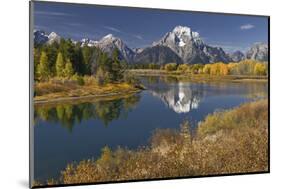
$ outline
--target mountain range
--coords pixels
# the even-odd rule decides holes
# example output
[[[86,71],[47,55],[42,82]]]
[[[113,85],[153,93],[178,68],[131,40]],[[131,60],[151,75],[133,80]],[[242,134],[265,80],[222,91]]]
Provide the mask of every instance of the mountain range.
[[[184,26],[177,26],[171,31],[166,33],[160,40],[145,48],[141,48],[131,49],[125,44],[123,40],[111,34],[105,36],[99,40],[92,40],[87,38],[80,40],[81,46],[94,46],[111,55],[114,49],[116,48],[120,51],[121,58],[125,60],[129,63],[147,63],[164,64],[173,62],[180,63],[185,63],[192,64],[199,63],[203,64],[217,62],[222,62],[226,63],[231,62],[238,62],[244,59],[250,59],[262,61],[268,61],[268,45],[264,43],[255,43],[245,54],[240,51],[236,51],[228,54],[220,47],[215,47],[207,44],[203,41],[198,32],[192,31],[191,28]],[[59,43],[61,38],[57,33],[51,32],[48,36],[44,31],[34,30],[34,40],[35,44],[51,44],[55,41]],[[72,40],[75,44],[77,41]]]

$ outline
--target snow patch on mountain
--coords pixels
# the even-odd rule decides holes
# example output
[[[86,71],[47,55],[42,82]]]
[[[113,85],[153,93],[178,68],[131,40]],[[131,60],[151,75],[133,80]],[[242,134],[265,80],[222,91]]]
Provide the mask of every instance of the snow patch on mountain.
[[[246,56],[249,60],[250,59],[261,61],[268,61],[268,45],[265,43],[256,43],[246,52]]]
[[[52,32],[48,35],[48,39],[47,43],[50,44],[54,43],[55,42],[59,43],[61,38],[57,33],[53,32]]]
[[[184,43],[182,39],[179,40],[181,41],[177,44],[181,47],[182,47],[186,45],[185,41]]]
[[[222,48],[212,47],[204,43],[200,36],[198,32],[192,31],[192,29],[186,26],[176,26],[173,30],[165,34],[158,42],[153,42],[153,46],[159,45],[162,46],[166,46],[173,50],[182,60],[183,63],[191,63],[189,64],[198,63],[211,63],[217,61],[229,62],[229,58],[223,50]]]

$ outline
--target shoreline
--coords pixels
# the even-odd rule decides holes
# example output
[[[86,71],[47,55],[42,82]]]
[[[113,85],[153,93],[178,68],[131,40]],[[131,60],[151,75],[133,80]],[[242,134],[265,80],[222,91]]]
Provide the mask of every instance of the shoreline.
[[[80,101],[94,100],[98,100],[102,98],[108,99],[122,96],[126,96],[141,92],[143,90],[145,90],[145,87],[140,87],[132,86],[129,88],[122,88],[116,91],[116,89],[111,91],[97,92],[97,95],[92,93],[96,90],[90,89],[85,89],[86,93],[79,91],[84,88],[79,89],[75,89],[68,91],[64,91],[57,93],[51,93],[44,95],[37,96],[33,97],[33,101],[35,105],[49,104],[53,103],[68,102],[75,100]],[[175,73],[171,73],[161,70],[146,70],[131,70],[130,72],[135,74],[136,76],[143,77],[170,77],[178,79],[183,81],[196,82],[268,82],[268,77],[266,76],[230,75],[222,76],[213,76],[201,74],[196,74],[186,75]]]
[[[111,98],[123,96],[129,96],[138,93],[142,91],[141,89],[137,89],[133,90],[120,92],[116,92],[100,94],[95,94],[78,96],[68,97],[70,96],[65,97],[61,97],[46,99],[37,99],[36,101],[35,96],[33,99],[34,105],[50,104],[54,103],[67,102],[75,100],[81,101],[88,100],[97,100],[101,98]]]
[[[169,72],[162,70],[149,70],[141,69],[139,70],[131,70],[128,72],[132,73],[137,76],[145,76],[150,77],[148,76],[168,77],[172,77],[180,79],[184,79],[192,81],[203,81],[201,82],[208,81],[210,82],[215,81],[213,82],[221,81],[240,82],[268,82],[268,76],[264,76],[244,75],[229,75],[221,76],[215,75],[195,74],[189,74],[189,75],[176,72]]]

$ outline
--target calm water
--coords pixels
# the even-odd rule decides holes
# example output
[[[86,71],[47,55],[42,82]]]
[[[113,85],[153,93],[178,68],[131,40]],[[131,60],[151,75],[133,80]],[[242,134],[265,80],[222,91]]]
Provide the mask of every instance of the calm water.
[[[140,93],[123,99],[107,100],[103,100],[72,105],[71,104],[49,105],[40,106],[35,108],[34,144],[35,156],[35,180],[45,180],[52,178],[57,178],[68,163],[85,159],[99,158],[101,149],[106,145],[113,149],[119,146],[134,149],[139,146],[147,144],[152,133],[157,128],[173,128],[177,129],[182,122],[187,119],[192,123],[193,127],[208,114],[218,110],[230,108],[255,99],[267,96],[267,84],[263,83],[233,83],[229,82],[213,83],[200,83],[180,82],[175,79],[170,78],[148,77],[141,80],[148,89]]]

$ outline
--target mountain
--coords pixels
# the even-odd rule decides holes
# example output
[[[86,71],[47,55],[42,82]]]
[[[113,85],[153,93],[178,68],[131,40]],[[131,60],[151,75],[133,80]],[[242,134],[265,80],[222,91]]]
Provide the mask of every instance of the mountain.
[[[255,44],[254,44],[246,54],[247,59],[251,59],[261,61],[268,61],[268,45],[264,43],[257,43]]]
[[[148,47],[146,48],[139,53],[136,54],[134,58],[134,63],[151,63],[162,64],[174,62],[178,63],[182,63],[182,61],[180,57],[168,47],[162,46],[156,45],[158,46]]]
[[[105,36],[94,45],[99,48],[104,52],[109,53],[107,54],[112,55],[113,50],[116,48],[118,49],[121,55],[121,59],[125,59],[128,62],[132,62],[135,55],[134,51],[129,48],[121,39],[116,37],[111,34],[109,34]]]
[[[245,59],[245,57],[244,53],[243,53],[240,51],[236,51],[234,52],[229,54],[230,59],[234,62],[240,62],[240,61]]]
[[[141,53],[144,49],[145,48],[133,48],[133,50],[132,48],[133,52],[137,54],[137,53]]]
[[[156,45],[169,47],[172,50],[181,58],[183,63],[191,63],[189,64],[198,63],[209,63],[217,61],[228,62],[230,61],[229,57],[225,53],[222,48],[206,45],[200,37],[199,33],[191,30],[191,28],[184,26],[176,26],[172,31],[165,34],[158,42],[154,42],[152,46],[156,46]]]
[[[93,40],[86,38],[80,40],[81,46],[86,46],[92,47],[94,46],[111,55],[114,49],[117,48],[120,53],[120,58],[125,60],[129,63],[150,63],[163,64],[172,62],[193,64],[198,63],[203,64],[217,62],[222,62],[226,63],[231,61],[238,62],[246,58],[262,61],[268,61],[268,48],[267,44],[259,43],[254,44],[246,54],[245,56],[240,50],[227,55],[221,47],[216,47],[206,44],[201,38],[198,32],[192,31],[191,28],[184,26],[176,26],[173,30],[165,34],[158,42],[154,42],[151,46],[144,48],[139,48],[131,49],[119,38],[109,34],[98,40]],[[34,30],[34,44],[51,44],[55,42],[60,42],[61,38],[57,33],[53,32],[47,35],[44,31],[38,30]],[[78,41],[71,40],[75,45]]]
[[[208,63],[221,62],[227,63],[231,61],[231,59],[225,52],[221,47],[213,47],[208,45],[204,45],[203,50],[203,51],[208,58],[208,62],[204,62],[204,63]]]
[[[59,35],[54,32],[51,32],[48,36],[44,31],[38,30],[34,30],[34,43],[37,44],[43,44],[48,43],[46,44],[51,44],[55,42],[58,42],[59,44],[61,37]]]
[[[38,30],[34,30],[33,32],[34,36],[34,40],[35,44],[43,44],[47,42],[48,40],[48,35],[46,35],[44,31]]]
[[[52,32],[48,35],[48,39],[47,43],[50,44],[54,43],[55,42],[59,43],[61,38],[59,35],[54,32]]]
[[[84,39],[80,40],[82,48],[84,46],[89,46],[90,47],[94,46],[98,44],[98,41],[95,41],[88,38],[82,38]]]

